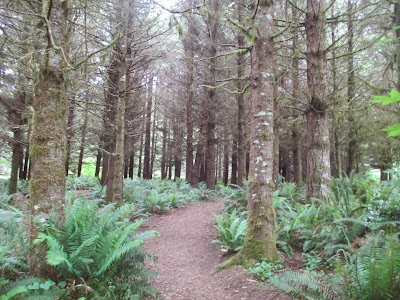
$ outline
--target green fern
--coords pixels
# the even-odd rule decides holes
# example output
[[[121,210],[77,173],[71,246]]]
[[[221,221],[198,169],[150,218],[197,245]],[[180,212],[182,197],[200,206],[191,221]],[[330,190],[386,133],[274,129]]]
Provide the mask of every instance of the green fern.
[[[86,199],[77,199],[72,207],[67,210],[65,223],[61,231],[50,229],[45,233],[41,233],[36,242],[41,243],[46,243],[48,250],[47,262],[59,269],[63,278],[81,281],[98,291],[105,291],[112,285],[115,289],[119,289],[126,284],[133,282],[129,287],[129,293],[141,294],[150,287],[148,277],[154,275],[145,268],[144,260],[151,257],[145,254],[142,248],[144,240],[156,236],[157,232],[149,231],[137,235],[133,235],[142,224],[142,220],[131,223],[129,219],[131,206],[125,206],[115,209],[114,205],[109,205],[99,209],[97,205],[91,203]]]
[[[377,235],[368,237],[365,245],[356,253],[352,255],[344,251],[340,252],[342,258],[336,265],[336,271],[341,277],[346,290],[349,297],[360,299],[395,299],[400,293],[400,242],[397,235],[386,236],[383,231]]]
[[[320,277],[311,275],[310,273],[284,271],[277,274],[277,276],[272,277],[268,282],[288,294],[297,299],[317,299],[330,300],[341,299],[339,293],[327,282],[326,278],[322,274]]]
[[[235,208],[230,214],[216,215],[216,224],[215,226],[217,229],[221,239],[212,241],[215,243],[219,243],[222,251],[239,251],[243,247],[245,234],[246,233],[247,223],[246,219],[239,215]]]

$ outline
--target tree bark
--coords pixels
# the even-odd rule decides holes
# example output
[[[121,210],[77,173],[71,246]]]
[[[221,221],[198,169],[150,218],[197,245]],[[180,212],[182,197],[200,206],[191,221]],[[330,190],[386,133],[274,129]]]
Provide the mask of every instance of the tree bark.
[[[348,34],[348,40],[347,73],[347,98],[348,108],[349,140],[347,151],[347,168],[346,172],[348,177],[355,168],[356,162],[355,158],[357,145],[356,140],[356,127],[353,107],[353,103],[355,98],[355,80],[354,59],[354,55],[353,50],[354,46],[353,17],[354,17],[353,10],[353,4],[351,0],[348,0],[347,4],[348,16],[347,26]]]
[[[292,32],[293,36],[292,45],[292,93],[293,101],[292,105],[297,108],[299,99],[300,84],[299,75],[299,70],[300,62],[298,44],[298,30],[297,26],[293,26]],[[292,128],[292,144],[293,158],[293,172],[294,182],[298,184],[302,181],[301,147],[300,144],[301,134],[299,120],[296,119],[293,123]],[[297,8],[292,7],[292,15],[293,21],[296,25],[299,22]]]
[[[161,179],[165,179],[167,174],[166,169],[167,151],[167,120],[165,117],[163,121],[162,136],[162,149],[161,168]]]
[[[243,188],[243,181],[246,176],[246,166],[245,145],[244,130],[245,120],[244,97],[244,84],[242,79],[245,75],[245,54],[239,51],[238,55],[237,64],[238,64],[237,73],[238,80],[237,85],[238,92],[237,97],[237,184]],[[245,49],[245,43],[244,36],[241,30],[239,28],[237,40],[238,44],[238,49],[241,50]],[[238,17],[238,21],[240,25],[243,21],[243,8],[242,3],[237,2]]]
[[[68,176],[70,164],[71,154],[72,141],[74,132],[73,131],[73,124],[75,116],[75,94],[73,93],[70,97],[69,101],[68,102],[68,110],[67,127],[66,132],[67,136],[66,157],[65,168],[66,172],[66,176]]]
[[[323,198],[328,195],[331,175],[330,168],[330,155],[329,122],[327,110],[329,105],[326,98],[325,83],[326,62],[325,51],[325,41],[326,37],[325,28],[325,0],[307,0],[307,8],[305,26],[306,30],[307,50],[307,82],[309,97],[309,105],[306,112],[307,124],[307,180],[306,184],[307,192],[307,197]]]
[[[216,56],[217,54],[219,27],[220,0],[214,0],[210,2],[208,9],[210,12],[207,20],[209,29],[210,37],[208,48],[208,58],[206,66],[205,64],[206,76],[205,80],[206,92],[206,101],[208,110],[206,138],[206,151],[205,155],[206,165],[206,183],[208,189],[215,189],[216,179],[216,167],[215,163],[216,153],[216,140],[215,136],[216,120],[216,113],[217,103],[216,90],[217,60]]]
[[[190,18],[188,21],[188,33],[182,40],[184,48],[185,56],[186,78],[186,86],[185,86],[187,98],[186,99],[186,165],[186,181],[190,183],[193,170],[193,118],[192,113],[193,115],[194,87],[193,85],[194,81],[194,44],[193,39],[195,35],[195,30],[193,22]]]
[[[30,187],[30,250],[28,259],[29,273],[34,276],[41,276],[47,279],[51,269],[45,262],[46,251],[43,245],[32,243],[37,237],[40,230],[36,223],[50,218],[53,225],[60,229],[64,219],[65,175],[66,131],[66,112],[67,108],[66,89],[66,63],[63,53],[67,53],[68,37],[66,26],[68,22],[68,1],[43,0],[39,3],[40,20],[37,26],[37,36],[38,46],[36,56],[38,68],[38,80],[35,86],[33,107],[34,111],[32,123],[32,130],[30,138],[30,154],[32,161]],[[56,43],[59,47],[54,47],[51,43]]]
[[[151,179],[151,172],[150,165],[151,159],[150,154],[151,132],[151,123],[153,95],[153,75],[151,75],[148,82],[147,106],[146,111],[146,119],[145,138],[144,159],[144,163],[143,178],[146,179]]]
[[[259,35],[255,37],[255,41],[251,51],[251,78],[252,90],[251,97],[252,109],[250,161],[250,166],[248,200],[248,211],[247,228],[244,246],[236,255],[226,262],[225,266],[241,264],[247,265],[263,259],[270,261],[276,261],[278,256],[275,237],[273,201],[272,197],[275,186],[273,178],[274,150],[274,102],[275,98],[274,91],[274,44],[272,36],[273,32],[273,17],[275,8],[273,1],[255,1],[258,8],[255,21],[258,27]]]

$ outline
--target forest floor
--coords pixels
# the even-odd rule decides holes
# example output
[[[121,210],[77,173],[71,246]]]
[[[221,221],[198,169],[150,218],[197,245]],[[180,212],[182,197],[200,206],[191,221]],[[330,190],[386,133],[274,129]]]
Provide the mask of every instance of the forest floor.
[[[222,202],[218,201],[196,203],[183,208],[170,211],[164,214],[152,216],[143,226],[145,230],[157,230],[161,236],[146,241],[145,247],[146,252],[157,257],[157,261],[148,263],[148,267],[158,272],[159,278],[152,283],[166,300],[206,300],[226,300],[291,299],[255,280],[253,275],[243,268],[235,267],[217,272],[218,266],[228,258],[220,249],[217,243],[211,243],[218,237],[214,226],[215,215],[222,211]]]

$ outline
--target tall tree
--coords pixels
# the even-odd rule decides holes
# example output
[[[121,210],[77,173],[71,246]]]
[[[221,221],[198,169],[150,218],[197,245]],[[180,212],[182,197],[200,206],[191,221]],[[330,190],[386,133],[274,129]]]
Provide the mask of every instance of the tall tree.
[[[250,160],[248,202],[248,211],[247,228],[244,246],[236,255],[226,262],[225,266],[240,264],[249,264],[262,259],[273,261],[278,259],[275,236],[274,224],[273,193],[275,186],[273,177],[274,151],[274,106],[275,96],[274,63],[273,18],[275,11],[275,2],[268,1],[253,1],[251,6],[255,12],[254,24],[256,31],[251,52],[251,85],[252,89],[251,96],[251,137]]]
[[[29,270],[31,274],[39,276],[46,273],[45,260],[45,252],[43,246],[32,244],[40,232],[36,223],[49,217],[56,226],[60,226],[64,218],[65,176],[66,123],[66,112],[67,108],[66,89],[67,84],[66,80],[68,63],[66,55],[69,44],[67,30],[69,7],[69,1],[43,0],[38,2],[37,11],[39,18],[37,25],[35,38],[37,42],[35,60],[38,67],[33,107],[34,111],[32,123],[32,130],[30,138],[30,153],[32,161],[32,171],[30,185],[30,208],[31,212],[30,229],[30,239]]]
[[[152,114],[153,96],[153,75],[150,75],[149,80],[148,78],[147,93],[147,98],[146,119],[145,136],[144,153],[143,179],[150,179],[152,178],[151,169],[151,158],[150,154],[151,138],[151,118]]]
[[[307,123],[307,177],[306,184],[308,197],[315,197],[319,198],[327,196],[329,189],[330,175],[330,149],[328,108],[329,104],[325,90],[326,70],[326,34],[325,27],[326,23],[325,8],[325,0],[307,0],[306,18],[305,23],[307,47],[307,51],[306,55],[307,61],[307,82],[309,102],[306,113]]]

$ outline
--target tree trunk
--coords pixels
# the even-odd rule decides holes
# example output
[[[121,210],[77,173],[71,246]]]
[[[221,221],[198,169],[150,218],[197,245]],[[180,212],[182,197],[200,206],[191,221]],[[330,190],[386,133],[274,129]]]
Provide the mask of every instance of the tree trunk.
[[[71,150],[73,135],[74,134],[73,129],[73,123],[75,116],[75,93],[73,93],[70,97],[69,101],[68,102],[68,108],[69,114],[68,112],[67,127],[66,131],[67,137],[66,159],[65,166],[66,174],[68,177],[70,163],[71,155]]]
[[[151,175],[150,164],[151,160],[150,153],[151,131],[151,122],[153,94],[153,75],[151,75],[149,79],[148,86],[147,104],[146,115],[146,119],[145,140],[144,159],[144,163],[143,178],[146,179],[151,179]]]
[[[307,190],[307,197],[323,198],[327,196],[329,192],[330,178],[330,150],[328,108],[329,104],[326,99],[325,84],[326,61],[325,54],[325,40],[326,36],[325,31],[325,0],[307,0],[307,8],[305,25],[307,38],[307,82],[309,97],[309,106],[306,112],[307,124],[307,182],[306,186]]]
[[[166,178],[167,172],[166,173],[166,168],[167,152],[166,154],[167,148],[167,120],[165,117],[163,121],[162,138],[162,149],[161,168],[161,178],[162,180]]]
[[[20,164],[23,159],[23,135],[24,133],[22,127],[23,123],[22,114],[23,109],[25,105],[25,93],[22,91],[17,93],[16,98],[14,101],[16,103],[12,105],[13,108],[10,112],[10,121],[12,124],[13,139],[12,140],[12,158],[10,180],[8,194],[13,194],[17,192],[19,173],[21,168]]]
[[[243,181],[246,176],[246,164],[245,147],[244,130],[245,120],[244,97],[245,88],[242,79],[245,75],[245,55],[241,52],[239,52],[237,62],[238,66],[237,71],[237,78],[238,76],[237,87],[238,91],[237,98],[237,180],[235,180],[239,186],[243,187]],[[240,29],[238,31],[237,43],[238,41],[238,49],[241,50],[245,49],[245,43],[244,36]],[[240,25],[243,20],[243,7],[241,3],[237,3],[238,11],[238,21]]]
[[[224,130],[224,135],[223,154],[223,164],[222,168],[223,172],[223,176],[222,180],[224,185],[227,186],[228,182],[229,174],[229,155],[230,157],[229,148],[229,142],[227,128],[225,125]]]
[[[143,126],[139,126],[141,127],[140,137],[139,150],[138,167],[138,171],[137,175],[139,178],[142,177],[142,163],[143,145],[144,135],[142,131],[144,130]],[[143,122],[144,120],[145,110],[143,110],[142,117]]]
[[[102,156],[102,151],[99,149],[97,152],[96,159],[95,176],[95,177],[99,177],[100,173],[101,164]]]
[[[190,18],[188,21],[188,34],[184,37],[182,41],[184,48],[185,56],[186,78],[186,93],[187,97],[186,102],[186,143],[186,181],[190,183],[193,170],[193,116],[192,116],[194,96],[194,89],[193,85],[194,79],[194,50],[193,39],[195,35],[195,30],[193,22]]]
[[[299,76],[299,71],[300,61],[298,47],[298,31],[299,31],[297,26],[293,26],[292,31],[293,36],[292,45],[292,93],[293,101],[292,105],[297,108],[299,100],[300,83]],[[302,181],[301,147],[300,144],[301,134],[299,121],[297,117],[292,126],[292,139],[293,163],[293,172],[294,182],[298,184]],[[297,8],[292,7],[292,15],[293,21],[296,25],[299,22]],[[298,112],[292,112],[295,114]]]
[[[23,173],[21,179],[23,180],[27,180],[28,178],[29,163],[30,159],[29,142],[27,142],[25,151],[24,164],[23,169]],[[31,130],[28,130],[28,134],[27,135],[29,141],[30,131]]]
[[[8,193],[13,194],[17,192],[19,174],[20,166],[20,161],[23,156],[23,143],[22,145],[23,131],[20,125],[15,124],[13,127],[12,153],[11,173]]]
[[[175,143],[174,152],[174,163],[175,167],[174,172],[174,179],[179,178],[181,177],[182,157],[182,147],[183,133],[180,127],[178,120],[175,121],[174,132],[174,145]]]
[[[347,98],[348,108],[349,140],[347,151],[347,168],[346,172],[348,176],[355,168],[356,162],[355,158],[357,145],[356,140],[357,133],[356,132],[356,127],[354,115],[353,104],[355,97],[355,78],[353,46],[354,42],[353,21],[354,14],[353,13],[353,4],[351,0],[348,0],[347,4],[348,8],[348,23],[347,21],[348,38],[347,75]]]
[[[238,174],[237,176],[238,170],[238,147],[237,136],[237,132],[234,131],[233,134],[232,149],[231,153],[232,153],[231,172],[231,184],[237,185],[238,183]]]
[[[273,200],[272,196],[275,186],[273,179],[274,149],[274,103],[275,99],[274,90],[274,43],[272,38],[274,7],[273,1],[258,2],[258,8],[255,21],[258,26],[259,36],[255,36],[255,41],[251,51],[251,75],[252,91],[251,95],[252,109],[250,161],[250,169],[248,190],[248,215],[245,242],[242,250],[224,264],[226,266],[241,264],[247,265],[261,260],[274,261],[278,260],[275,237]]]
[[[120,14],[119,33],[123,38],[119,40],[118,47],[115,49],[117,58],[120,60],[120,71],[121,77],[118,83],[118,96],[116,106],[116,120],[115,124],[116,130],[116,141],[114,163],[112,202],[118,204],[118,206],[123,206],[123,183],[125,159],[125,128],[126,100],[129,92],[128,89],[130,82],[130,73],[127,66],[127,59],[129,59],[131,54],[130,46],[131,34],[128,34],[131,23],[131,11],[132,11],[129,0],[119,0],[118,4],[119,16]]]
[[[37,237],[40,230],[36,224],[42,220],[49,219],[56,228],[60,228],[64,220],[65,176],[66,132],[66,112],[67,108],[65,71],[66,63],[61,50],[52,46],[52,40],[63,48],[64,53],[67,53],[68,37],[66,27],[68,20],[68,1],[43,0],[40,4],[41,19],[37,25],[37,47],[36,55],[38,71],[34,94],[32,129],[30,140],[30,154],[32,161],[30,187],[30,202],[29,206],[31,211],[30,226],[30,250],[28,259],[29,273],[34,276],[47,278],[52,271],[51,267],[46,264],[46,250],[43,244],[34,244],[33,242]]]
[[[152,129],[152,134],[151,149],[151,153],[150,172],[150,176],[152,179],[153,175],[154,165],[156,153],[156,144],[157,146],[156,139],[156,123],[157,107],[158,107],[157,103],[157,99],[155,99],[154,104],[153,122]]]
[[[210,2],[208,9],[209,9],[210,13],[207,20],[209,29],[210,37],[208,48],[208,59],[205,66],[206,74],[205,84],[206,88],[206,101],[208,110],[206,142],[206,151],[205,155],[206,167],[206,183],[208,189],[215,189],[216,179],[216,167],[215,163],[216,153],[216,140],[215,136],[217,103],[216,90],[214,87],[216,86],[217,64],[217,57],[216,59],[217,52],[219,28],[219,20],[220,0],[214,0]]]
[[[88,115],[89,111],[88,110],[89,92],[87,89],[85,97],[86,104],[85,102],[84,114],[84,118],[83,123],[81,129],[81,138],[79,150],[79,156],[78,163],[77,176],[79,177],[81,176],[83,161],[85,145],[87,129],[88,121]],[[89,83],[87,80],[86,84],[89,85]],[[88,85],[87,88],[88,90]]]

